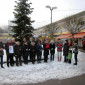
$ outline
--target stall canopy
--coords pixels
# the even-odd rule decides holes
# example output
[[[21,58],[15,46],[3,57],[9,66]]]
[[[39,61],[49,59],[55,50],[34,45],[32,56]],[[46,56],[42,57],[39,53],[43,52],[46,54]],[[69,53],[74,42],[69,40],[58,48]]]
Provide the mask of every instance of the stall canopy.
[[[69,38],[67,39],[72,38],[72,34],[64,34],[59,36],[58,35],[57,39],[66,39]],[[74,34],[74,38],[83,38],[85,36],[85,32],[81,33]]]
[[[58,35],[57,39],[63,39],[68,38],[72,38],[72,34],[64,34],[59,36]]]
[[[74,35],[74,38],[83,38],[85,36],[85,32],[81,33],[78,33]]]

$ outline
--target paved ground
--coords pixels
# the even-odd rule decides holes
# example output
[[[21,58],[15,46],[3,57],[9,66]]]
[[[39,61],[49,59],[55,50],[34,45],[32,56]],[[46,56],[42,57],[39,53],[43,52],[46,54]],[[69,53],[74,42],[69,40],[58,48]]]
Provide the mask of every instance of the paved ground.
[[[83,75],[71,78],[67,79],[59,80],[49,80],[45,82],[34,84],[23,84],[26,85],[85,85],[85,74],[83,74]]]

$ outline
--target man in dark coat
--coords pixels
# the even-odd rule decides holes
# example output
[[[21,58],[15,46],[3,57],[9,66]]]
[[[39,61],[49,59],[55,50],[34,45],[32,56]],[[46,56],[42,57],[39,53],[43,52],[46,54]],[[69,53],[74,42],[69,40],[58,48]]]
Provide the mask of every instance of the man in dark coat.
[[[24,64],[28,64],[28,57],[30,48],[29,47],[27,42],[23,43],[23,52],[24,56],[23,54],[24,60]]]
[[[65,40],[65,43],[63,47],[63,52],[64,58],[64,62],[65,62],[69,61],[67,60],[69,49],[69,45],[67,40]]]
[[[14,46],[14,52],[16,59],[16,66],[20,66],[18,65],[22,66],[21,56],[22,48],[19,41],[15,43],[17,44]]]
[[[11,41],[11,39],[9,39],[5,45],[6,52],[7,56],[7,65],[9,68],[9,62],[11,66],[14,66],[13,55],[14,57],[14,47]]]
[[[51,55],[50,60],[53,61],[54,60],[55,48],[55,44],[53,40],[52,40],[50,44],[50,53]]]
[[[35,59],[36,51],[36,47],[34,42],[31,42],[30,51],[30,57],[33,65],[35,63]]]
[[[3,50],[3,44],[1,38],[0,41],[0,56],[1,64],[1,68],[5,68],[3,66],[3,53],[4,55]]]
[[[49,53],[49,45],[48,40],[46,40],[43,46],[44,52],[44,62],[48,63],[47,62]]]

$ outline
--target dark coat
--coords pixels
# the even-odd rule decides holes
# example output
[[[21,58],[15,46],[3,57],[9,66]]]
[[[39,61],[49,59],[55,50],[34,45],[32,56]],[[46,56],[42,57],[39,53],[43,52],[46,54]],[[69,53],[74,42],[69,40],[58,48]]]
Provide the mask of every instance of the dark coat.
[[[77,43],[75,45],[74,43],[73,49],[74,47],[73,53],[78,54],[78,47]]]
[[[20,45],[15,45],[14,48],[14,54],[17,55],[21,55],[22,50],[22,46]]]
[[[65,43],[63,47],[63,54],[64,56],[68,56],[69,48],[69,44],[67,43]]]
[[[1,56],[3,56],[4,52],[3,52],[3,44],[4,43],[0,42],[0,48],[1,50],[2,49],[1,51],[0,49],[0,57]]]
[[[34,44],[34,46],[30,45],[30,55],[36,55],[36,48]]]
[[[50,44],[50,53],[53,54],[55,53],[55,44]]]
[[[49,44],[47,43],[48,44],[44,44],[43,47],[44,51],[44,55],[49,55]]]
[[[30,55],[29,54],[30,48],[27,47],[29,46],[24,44],[23,47],[23,54],[26,56]]]
[[[42,46],[37,44],[36,46],[36,50],[37,54],[41,54],[42,52]]]

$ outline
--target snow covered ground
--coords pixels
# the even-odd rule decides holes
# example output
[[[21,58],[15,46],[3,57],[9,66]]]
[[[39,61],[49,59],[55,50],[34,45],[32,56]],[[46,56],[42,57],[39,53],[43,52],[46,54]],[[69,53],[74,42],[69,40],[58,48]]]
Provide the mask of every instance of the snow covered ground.
[[[78,65],[76,66],[73,65],[74,61],[74,56],[73,54],[72,62],[71,64],[65,63],[63,62],[63,58],[62,56],[62,61],[60,62],[58,62],[57,57],[57,51],[55,55],[55,59],[52,63],[49,59],[48,63],[44,63],[42,60],[42,63],[38,64],[36,61],[36,64],[33,65],[31,62],[27,65],[22,64],[24,65],[19,67],[13,66],[15,67],[10,67],[8,68],[5,63],[4,65],[5,69],[0,68],[0,85],[5,84],[12,84],[14,85],[19,84],[34,83],[42,82],[50,79],[64,79],[69,78],[71,77],[80,75],[85,73],[85,53],[79,51],[78,58]],[[4,56],[4,61],[6,61],[6,53]]]

